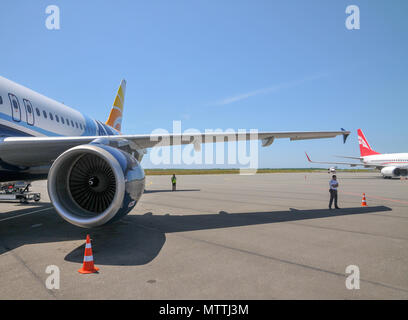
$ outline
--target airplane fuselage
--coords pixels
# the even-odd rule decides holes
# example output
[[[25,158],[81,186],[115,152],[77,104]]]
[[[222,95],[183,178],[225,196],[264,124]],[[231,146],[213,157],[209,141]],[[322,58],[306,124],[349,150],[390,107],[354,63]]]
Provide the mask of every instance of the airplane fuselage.
[[[376,165],[380,167],[396,166],[400,167],[401,166],[407,166],[408,168],[408,153],[390,153],[388,154],[384,154],[374,155],[362,157],[362,162],[365,164],[372,165]]]
[[[98,136],[117,135],[121,133],[113,128],[74,109],[0,76],[0,141],[7,137],[42,137],[46,136],[50,137],[73,136]],[[17,167],[3,161],[0,153],[0,181],[45,179],[47,175],[49,166],[26,168]]]

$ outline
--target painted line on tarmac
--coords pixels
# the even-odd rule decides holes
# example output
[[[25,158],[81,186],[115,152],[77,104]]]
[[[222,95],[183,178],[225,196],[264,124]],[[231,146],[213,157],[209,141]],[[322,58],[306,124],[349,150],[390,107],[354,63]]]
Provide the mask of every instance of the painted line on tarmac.
[[[0,220],[0,222],[13,219],[22,217],[23,216],[24,216],[36,213],[45,211],[55,208],[53,207],[48,207],[48,208],[37,210],[30,212],[14,216],[6,218]]]
[[[408,201],[406,201],[395,199],[380,197],[381,196],[370,195],[369,197],[373,199],[383,200],[392,202],[404,204],[408,204]],[[357,196],[361,197],[362,193],[361,194],[349,192],[346,192],[342,191],[343,194]]]
[[[369,198],[378,200],[382,200],[397,203],[408,205],[408,201],[401,200],[397,199],[387,198],[374,195],[371,195],[367,193],[365,193],[368,199]],[[363,193],[350,192],[339,190],[339,194],[343,194],[352,196],[361,197]],[[318,189],[323,191],[324,189],[319,187]],[[316,190],[318,188],[308,187]]]
[[[222,244],[216,242],[206,240],[201,238],[197,238],[179,234],[176,236],[183,238],[204,243],[211,245],[216,246],[246,254],[263,258],[273,261],[295,266],[307,269],[314,271],[321,272],[343,278],[345,277],[345,274],[330,270],[318,267],[284,259],[277,257],[270,256],[255,252]],[[360,281],[368,283],[386,288],[404,292],[408,292],[408,289],[388,284],[361,278],[360,277]]]

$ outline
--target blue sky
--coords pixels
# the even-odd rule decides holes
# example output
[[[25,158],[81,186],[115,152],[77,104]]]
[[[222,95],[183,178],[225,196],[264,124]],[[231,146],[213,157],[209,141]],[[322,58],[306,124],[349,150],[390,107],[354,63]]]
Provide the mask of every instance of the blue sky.
[[[106,119],[121,78],[127,79],[127,88],[123,131],[127,133],[149,133],[158,128],[172,129],[172,120],[182,120],[182,128],[212,129],[243,128],[265,131],[337,130],[343,127],[353,132],[345,146],[341,138],[292,142],[278,139],[271,147],[260,149],[260,167],[309,167],[304,155],[307,150],[315,160],[335,160],[333,154],[358,155],[356,129],[362,128],[372,146],[379,152],[408,152],[408,77],[408,22],[406,18],[408,2],[403,0],[352,1],[293,1],[226,1],[146,1],[2,0],[0,24],[1,52],[1,75],[78,109],[100,120]],[[351,4],[359,5],[361,17],[361,29],[350,31],[345,28],[346,7]],[[45,26],[47,5],[58,5],[61,12],[61,30],[50,31]],[[149,159],[144,159],[143,166],[150,167]]]

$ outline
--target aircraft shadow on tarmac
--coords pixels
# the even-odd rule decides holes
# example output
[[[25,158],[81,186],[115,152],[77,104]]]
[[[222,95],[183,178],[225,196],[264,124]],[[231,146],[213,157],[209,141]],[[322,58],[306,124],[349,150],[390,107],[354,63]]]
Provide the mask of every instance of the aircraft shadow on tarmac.
[[[16,211],[8,212],[0,212],[0,229],[1,227],[1,222],[3,219],[7,219],[11,217],[16,216],[22,215],[33,211],[40,210],[50,207],[51,207],[49,203],[37,202],[30,202],[29,205],[22,203],[17,202],[19,201],[13,201],[9,200],[11,201],[1,201],[0,204],[14,204],[16,209]],[[1,235],[0,233],[0,237],[1,239]]]
[[[115,223],[94,229],[82,229],[69,224],[63,220],[52,210],[47,214],[38,216],[33,220],[23,221],[29,217],[21,217],[19,223],[10,220],[0,224],[0,254],[23,245],[39,243],[48,243],[75,240],[85,240],[87,232],[91,235],[93,252],[96,265],[143,265],[149,263],[157,257],[166,242],[166,233],[170,233],[235,227],[304,220],[360,214],[364,214],[391,211],[391,208],[384,206],[374,206],[372,207],[356,207],[337,210],[320,209],[308,210],[297,210],[292,208],[286,211],[255,212],[241,213],[229,213],[222,211],[217,214],[173,215],[154,215],[150,212],[143,215],[130,215]],[[84,252],[84,244],[70,251],[65,257],[66,261],[82,264]],[[19,213],[25,213],[21,209]]]
[[[202,191],[199,189],[178,189],[174,191],[173,191],[170,189],[166,189],[162,190],[144,190],[144,193],[156,193],[173,192],[185,192]]]
[[[344,176],[341,177],[342,180],[384,180],[384,178],[382,176],[378,175],[379,176],[375,175],[377,176],[360,176],[356,177]]]

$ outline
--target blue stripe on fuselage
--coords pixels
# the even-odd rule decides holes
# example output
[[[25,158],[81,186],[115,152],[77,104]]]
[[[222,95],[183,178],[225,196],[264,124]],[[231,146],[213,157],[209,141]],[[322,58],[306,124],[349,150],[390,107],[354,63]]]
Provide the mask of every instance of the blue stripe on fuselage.
[[[22,121],[20,122],[16,122],[8,115],[0,112],[0,118],[15,125],[23,127],[31,130],[38,133],[47,136],[52,137],[65,136],[60,134],[43,129],[37,126],[28,125],[27,123]],[[10,126],[4,125],[0,125],[0,137],[24,137],[35,136],[32,134],[30,134],[16,128]],[[81,113],[81,114],[85,120],[86,126],[89,131],[83,130],[81,136],[99,136],[96,123],[93,119]],[[113,129],[109,130],[115,135],[117,134]]]
[[[33,136],[29,134],[24,132],[7,126],[0,124],[0,137],[30,137]]]
[[[95,121],[91,118],[81,113],[81,114],[85,120],[86,126],[86,127],[90,129],[91,134],[85,132],[81,135],[86,136],[90,135],[93,136],[98,136],[97,131],[95,123]]]
[[[14,124],[31,130],[44,135],[49,136],[63,136],[47,130],[43,129],[34,125],[34,126],[28,124],[22,121],[18,122],[16,122],[8,115],[0,112],[0,119],[2,119]],[[25,134],[25,136],[33,136],[29,134],[19,130],[5,126],[7,128],[11,130],[20,131],[18,132]],[[3,130],[0,129],[0,135],[3,135]],[[17,136],[21,136],[21,134],[20,135]]]

